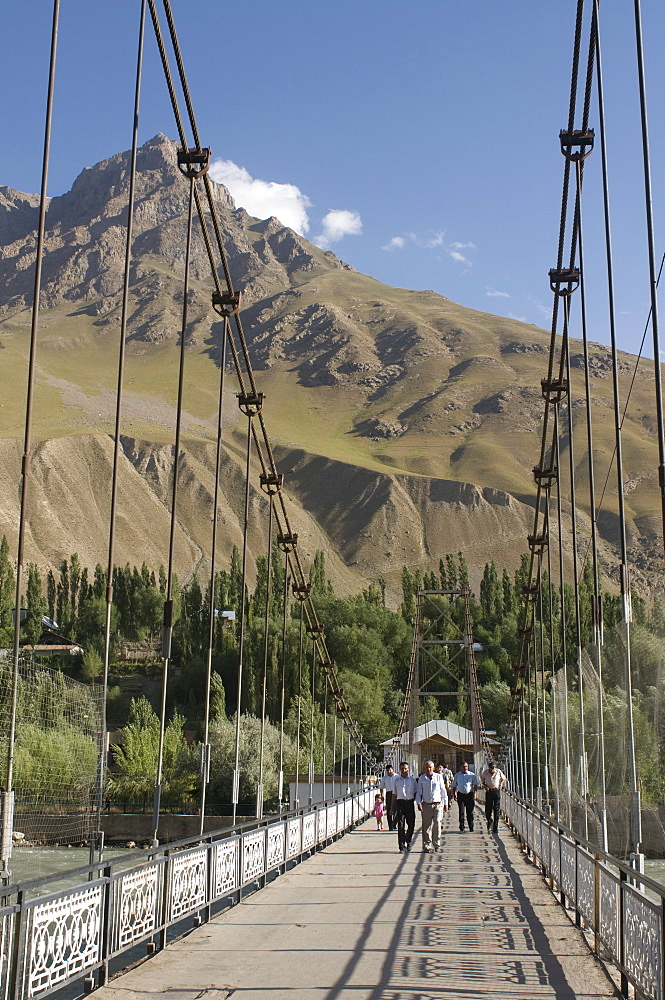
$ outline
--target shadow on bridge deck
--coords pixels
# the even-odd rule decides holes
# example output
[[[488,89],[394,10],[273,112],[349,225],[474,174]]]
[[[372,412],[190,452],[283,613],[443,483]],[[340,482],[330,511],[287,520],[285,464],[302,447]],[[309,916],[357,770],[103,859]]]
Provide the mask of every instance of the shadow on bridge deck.
[[[451,816],[447,816],[441,854],[422,854],[418,837],[410,854],[398,854],[395,834],[376,832],[372,819],[293,870],[95,994],[97,1000],[143,1000],[160,994],[171,1000],[272,1000],[287,996],[296,1000],[473,1000],[489,998],[581,1000],[619,995],[577,930],[546,887],[537,869],[527,863],[505,826],[497,838],[483,832],[459,834]]]

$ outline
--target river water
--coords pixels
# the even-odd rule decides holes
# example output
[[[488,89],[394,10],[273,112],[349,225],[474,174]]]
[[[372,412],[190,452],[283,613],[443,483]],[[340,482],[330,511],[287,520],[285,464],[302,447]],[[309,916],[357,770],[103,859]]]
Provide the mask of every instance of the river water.
[[[89,864],[89,847],[18,847],[13,850],[10,862],[12,874],[12,883],[65,872]],[[110,859],[128,853],[127,847],[120,848],[105,848],[104,859]],[[54,883],[41,888],[40,893],[53,891],[60,886]]]

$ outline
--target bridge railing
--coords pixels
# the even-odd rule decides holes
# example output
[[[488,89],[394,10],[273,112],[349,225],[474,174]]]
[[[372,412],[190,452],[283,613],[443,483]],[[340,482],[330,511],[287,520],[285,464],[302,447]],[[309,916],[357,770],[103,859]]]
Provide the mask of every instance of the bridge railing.
[[[508,791],[502,794],[502,808],[508,821],[535,863],[540,866],[552,890],[559,894],[560,902],[574,911],[575,922],[590,932],[592,948],[602,959],[611,961],[621,973],[621,993],[627,997],[629,983],[643,996],[652,1000],[665,1000],[664,932],[665,888],[628,864],[605,853]]]
[[[215,904],[238,902],[245,890],[263,887],[270,875],[278,875],[325,843],[347,831],[371,813],[374,805],[374,791],[365,790],[288,813],[262,819],[151,851],[146,860],[129,855],[79,869],[2,888],[0,915],[0,1000],[28,1000],[46,996],[82,978],[88,991],[108,981],[109,961],[145,942],[149,954],[166,946],[168,929],[189,918],[196,925],[208,919]],[[60,887],[49,892],[50,884]]]

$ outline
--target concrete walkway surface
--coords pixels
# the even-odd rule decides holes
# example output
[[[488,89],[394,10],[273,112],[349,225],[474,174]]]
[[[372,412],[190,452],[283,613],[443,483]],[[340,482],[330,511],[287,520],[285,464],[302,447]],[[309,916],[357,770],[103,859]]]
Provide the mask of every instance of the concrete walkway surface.
[[[458,833],[455,815],[445,817],[441,854],[423,854],[417,835],[410,853],[398,853],[395,833],[377,832],[373,818],[286,874],[95,993],[95,1000],[227,1000],[275,1000],[282,997],[304,1000],[534,1000],[553,997],[563,1000],[617,997],[619,993],[547,887],[537,869],[528,863],[505,826],[496,837],[486,833],[484,823],[477,822],[475,833]]]

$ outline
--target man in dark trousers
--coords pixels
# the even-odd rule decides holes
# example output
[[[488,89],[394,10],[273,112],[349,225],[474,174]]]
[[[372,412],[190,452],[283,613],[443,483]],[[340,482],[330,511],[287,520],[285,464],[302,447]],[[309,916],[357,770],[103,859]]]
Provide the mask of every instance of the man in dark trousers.
[[[488,832],[498,833],[501,791],[505,783],[505,775],[497,766],[494,760],[490,759],[487,766],[480,775],[485,791],[485,812]]]
[[[400,852],[410,849],[415,823],[415,807],[414,803],[417,787],[416,778],[411,775],[408,763],[401,762],[398,775],[394,777],[393,800],[397,824],[398,842],[398,848]]]
[[[465,831],[465,813],[470,833],[474,831],[474,807],[476,792],[479,782],[475,773],[470,771],[468,762],[464,761],[454,777],[453,782],[454,793],[458,803],[459,813],[459,827],[461,833]]]
[[[388,829],[394,832],[396,821],[395,814],[392,808],[394,791],[394,782],[396,777],[392,765],[387,765],[385,773],[381,779],[379,787],[384,791],[385,799],[385,808],[388,824]]]

